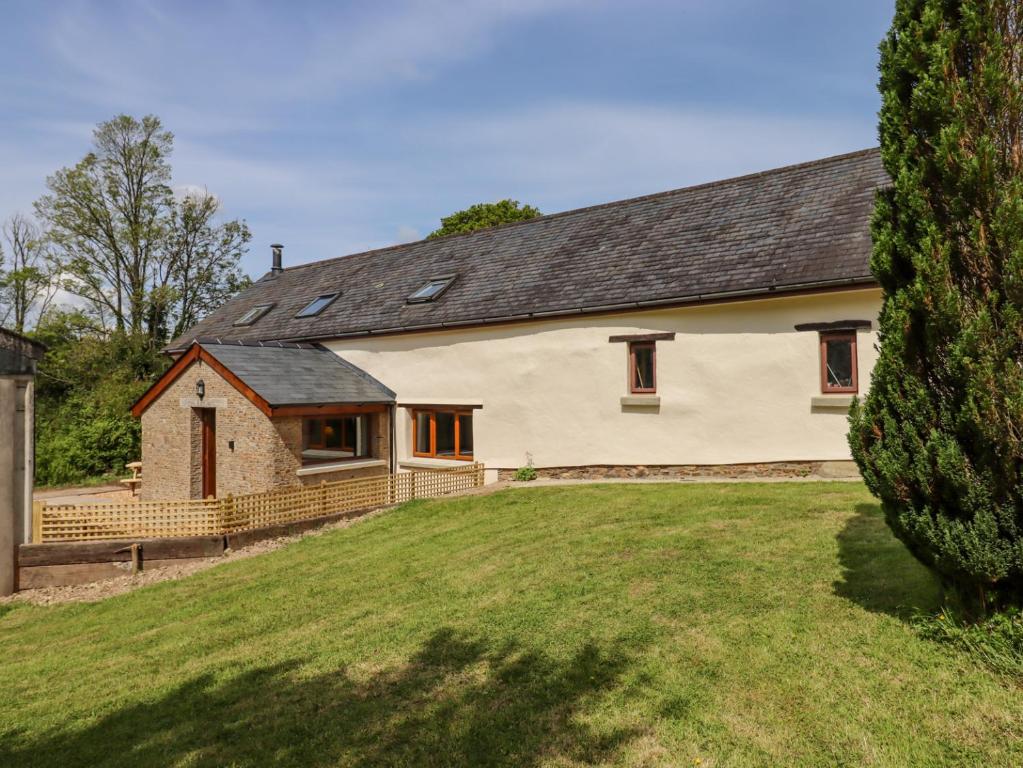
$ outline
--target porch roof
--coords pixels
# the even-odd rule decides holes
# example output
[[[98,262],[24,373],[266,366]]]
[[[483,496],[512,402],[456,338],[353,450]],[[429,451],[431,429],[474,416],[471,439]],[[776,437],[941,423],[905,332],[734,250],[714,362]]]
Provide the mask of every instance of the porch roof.
[[[216,340],[196,341],[132,407],[132,413],[138,417],[182,373],[195,361],[204,361],[269,416],[289,414],[303,407],[387,405],[395,402],[395,393],[364,371],[341,357],[317,345],[270,342],[238,342],[222,343]]]
[[[320,347],[311,345],[249,345],[234,343],[202,343],[203,348],[237,376],[272,406],[341,403],[393,403],[396,394],[364,371],[336,354]]]

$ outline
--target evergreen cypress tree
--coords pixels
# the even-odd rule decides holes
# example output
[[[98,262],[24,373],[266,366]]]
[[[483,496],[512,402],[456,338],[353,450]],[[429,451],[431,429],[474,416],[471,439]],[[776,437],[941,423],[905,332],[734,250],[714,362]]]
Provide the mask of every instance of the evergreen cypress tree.
[[[917,558],[934,569],[970,610],[984,612],[998,603],[1023,599],[1023,4],[1018,0],[897,0],[893,26],[881,46],[880,89],[883,99],[879,128],[883,162],[894,183],[879,194],[873,221],[873,271],[885,293],[879,324],[880,354],[864,404],[852,407],[849,442],[870,489],[881,501],[889,526]]]

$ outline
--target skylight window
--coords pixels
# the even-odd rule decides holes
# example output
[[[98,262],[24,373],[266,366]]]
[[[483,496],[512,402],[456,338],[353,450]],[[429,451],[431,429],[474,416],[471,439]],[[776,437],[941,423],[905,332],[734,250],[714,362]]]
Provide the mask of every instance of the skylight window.
[[[295,318],[303,318],[315,316],[319,314],[325,309],[336,299],[339,294],[337,291],[333,293],[325,294],[319,296],[312,301],[297,314]]]
[[[255,305],[247,311],[237,320],[232,324],[235,326],[248,326],[253,324],[273,308],[274,303]]]
[[[407,303],[420,303],[433,301],[439,297],[455,280],[455,276],[445,276],[443,277],[431,278],[428,282],[412,294],[407,299]]]

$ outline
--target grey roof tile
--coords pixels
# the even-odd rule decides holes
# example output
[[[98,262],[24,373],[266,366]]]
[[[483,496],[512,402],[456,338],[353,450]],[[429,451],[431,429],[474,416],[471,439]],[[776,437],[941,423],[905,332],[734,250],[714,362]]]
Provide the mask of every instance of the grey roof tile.
[[[272,406],[343,403],[394,403],[395,393],[365,372],[332,352],[312,345],[259,345],[223,343],[207,340],[200,345]]]
[[[876,148],[743,177],[548,216],[473,233],[422,241],[289,268],[276,275],[268,274],[169,345],[180,350],[196,337],[255,340],[309,340],[431,326],[468,324],[602,307],[625,307],[640,302],[681,302],[723,294],[755,294],[819,284],[872,283],[868,266],[871,244],[869,225],[876,189],[889,183]],[[431,277],[456,273],[456,282],[435,302],[408,305],[405,299]],[[311,319],[294,317],[316,295],[340,290],[341,296],[321,314]],[[272,301],[276,306],[251,327],[231,325],[251,306]]]

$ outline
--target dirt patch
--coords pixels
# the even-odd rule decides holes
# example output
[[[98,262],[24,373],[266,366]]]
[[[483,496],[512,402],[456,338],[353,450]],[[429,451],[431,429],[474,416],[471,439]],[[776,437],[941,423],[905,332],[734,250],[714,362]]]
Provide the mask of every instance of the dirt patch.
[[[75,602],[94,602],[129,592],[149,584],[180,579],[222,564],[271,552],[307,537],[318,536],[331,531],[348,527],[381,514],[387,509],[378,509],[355,518],[340,520],[299,534],[263,540],[242,548],[225,550],[224,556],[189,560],[148,570],[135,575],[127,574],[110,579],[85,584],[24,590],[7,597],[0,598],[0,605],[23,602],[39,605],[52,605]]]

